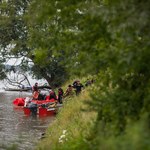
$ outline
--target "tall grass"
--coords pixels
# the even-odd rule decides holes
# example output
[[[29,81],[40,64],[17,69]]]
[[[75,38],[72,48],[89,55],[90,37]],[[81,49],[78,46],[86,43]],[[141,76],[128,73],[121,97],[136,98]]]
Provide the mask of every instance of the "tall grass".
[[[76,96],[73,97],[65,100],[63,108],[61,108],[55,120],[49,127],[46,132],[46,138],[40,142],[37,148],[39,150],[61,149],[67,150],[73,149],[77,149],[78,145],[79,147],[83,144],[86,143],[86,137],[88,137],[90,133],[91,129],[94,125],[94,122],[96,118],[96,112],[86,111],[83,110],[88,110],[88,106],[86,103],[91,100],[90,99],[89,94],[87,90],[84,90],[81,95],[76,97]]]

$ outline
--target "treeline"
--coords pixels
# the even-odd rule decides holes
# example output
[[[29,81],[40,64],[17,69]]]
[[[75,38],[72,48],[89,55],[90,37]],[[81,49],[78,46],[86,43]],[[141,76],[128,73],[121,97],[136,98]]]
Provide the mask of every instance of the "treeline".
[[[1,11],[0,33],[0,44],[2,56],[7,56],[8,48],[9,43],[13,45],[12,54],[27,57],[34,62],[33,71],[37,76],[45,78],[52,85],[60,85],[74,75],[81,76],[94,75],[96,78],[95,88],[91,91],[91,97],[92,101],[90,103],[91,109],[96,111],[98,115],[94,130],[90,139],[93,149],[100,149],[101,145],[111,143],[111,147],[107,147],[113,149],[113,142],[116,149],[120,146],[120,139],[126,142],[121,144],[121,147],[130,145],[133,136],[129,136],[131,131],[134,135],[141,134],[141,136],[137,136],[139,141],[143,142],[142,149],[148,149],[150,146],[146,139],[149,137],[150,113],[150,67],[150,53],[149,48],[150,44],[149,40],[150,34],[150,20],[149,16],[150,5],[150,1],[144,0],[128,0],[124,1],[118,0],[95,0],[89,1],[76,0],[70,1],[71,0],[56,1],[40,0],[16,1],[10,0],[1,2]],[[138,131],[128,128],[134,121],[135,127]],[[143,122],[144,119],[144,125],[138,126],[135,122]],[[29,62],[22,62],[25,67]],[[143,130],[145,132],[137,132]],[[140,144],[136,141],[135,143]]]

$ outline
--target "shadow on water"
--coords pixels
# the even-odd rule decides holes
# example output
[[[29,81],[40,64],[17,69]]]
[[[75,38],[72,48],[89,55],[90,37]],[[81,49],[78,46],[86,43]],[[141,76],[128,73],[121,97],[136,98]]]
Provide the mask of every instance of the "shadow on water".
[[[23,112],[22,108],[14,108],[12,104],[12,101],[17,97],[24,97],[28,95],[32,95],[30,93],[10,92],[0,92],[0,150],[12,149],[23,150],[31,150],[35,148],[37,142],[39,141],[42,134],[53,120],[54,120],[55,116],[40,117],[30,116],[25,116]]]

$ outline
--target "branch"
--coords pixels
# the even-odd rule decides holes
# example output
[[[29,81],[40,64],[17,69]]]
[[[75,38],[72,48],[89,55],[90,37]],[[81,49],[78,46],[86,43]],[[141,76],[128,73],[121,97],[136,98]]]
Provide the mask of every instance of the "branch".
[[[23,81],[27,81],[28,85],[31,86],[31,85],[26,75],[22,73],[18,73],[16,77],[15,76],[13,80],[11,79],[7,76],[6,81],[7,81],[9,85],[15,86],[19,87],[17,86],[22,86],[23,84],[22,83]],[[23,76],[22,80],[21,77],[19,80],[19,75],[22,75]]]

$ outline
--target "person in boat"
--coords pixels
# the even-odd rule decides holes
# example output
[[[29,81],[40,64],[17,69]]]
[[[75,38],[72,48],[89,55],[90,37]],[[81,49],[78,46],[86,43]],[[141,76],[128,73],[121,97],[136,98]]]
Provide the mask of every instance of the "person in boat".
[[[63,95],[64,93],[62,88],[58,88],[58,101],[61,105],[62,103]]]
[[[50,90],[49,93],[50,94],[46,96],[45,100],[50,100],[55,99],[53,100],[57,101],[57,97],[54,91],[52,90]]]
[[[66,91],[65,92],[64,97],[71,96],[73,95],[73,86],[72,85],[68,85],[68,87]]]
[[[38,100],[40,92],[41,91],[34,91],[33,94],[33,100]]]
[[[38,91],[38,83],[36,82],[34,86],[32,88],[33,93],[36,91]]]
[[[33,96],[33,100],[45,100],[46,96],[46,95],[41,93],[41,90],[37,90],[39,91],[34,91]]]
[[[41,90],[38,90],[39,94],[38,96],[38,100],[45,100],[46,94],[41,93]]]
[[[81,92],[84,86],[79,82],[81,81],[77,81],[77,83],[75,89],[76,95],[79,95]]]
[[[38,100],[38,99],[40,92],[38,89],[38,83],[36,82],[34,86],[32,88],[33,96],[33,100]]]
[[[57,97],[54,91],[52,90],[50,90],[50,96],[49,94],[50,98],[50,99],[54,99],[57,100]]]

